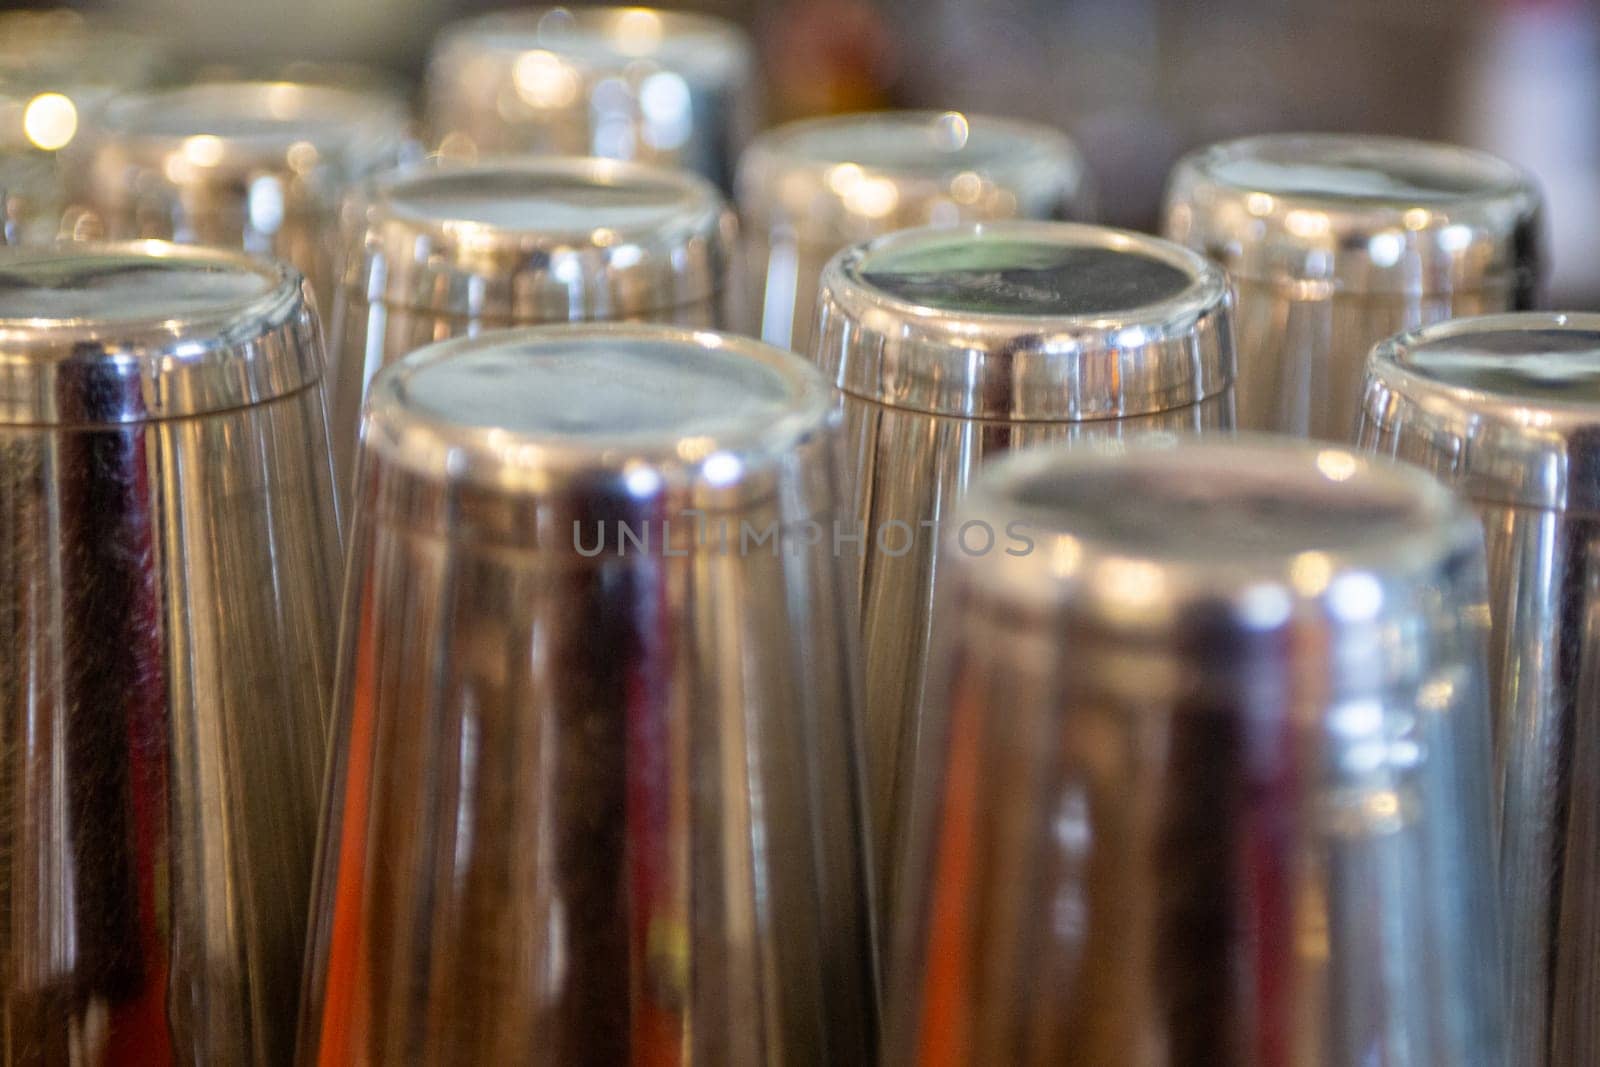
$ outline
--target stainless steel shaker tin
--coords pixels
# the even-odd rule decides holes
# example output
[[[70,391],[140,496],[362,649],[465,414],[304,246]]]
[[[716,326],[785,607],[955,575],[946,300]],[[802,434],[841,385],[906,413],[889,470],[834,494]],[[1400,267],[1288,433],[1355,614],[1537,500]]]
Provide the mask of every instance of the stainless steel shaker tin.
[[[1528,174],[1490,155],[1445,145],[1374,136],[1268,135],[1210,146],[1186,157],[1175,169],[1166,195],[1166,235],[1215,259],[1227,269],[1238,289],[1239,425],[1346,443],[1355,426],[1366,354],[1372,345],[1394,333],[1452,317],[1533,307],[1541,268],[1540,195]]]
[[[156,240],[118,243],[65,243],[8,252],[0,261],[0,342],[15,353],[0,375],[0,426],[109,426],[220,413],[284,398],[321,383],[323,369],[319,331],[299,273],[285,265],[212,249],[191,249]]]
[[[767,342],[808,352],[818,278],[828,259],[847,245],[904,228],[1006,219],[1082,219],[1090,213],[1087,172],[1077,148],[1063,133],[1043,125],[958,112],[892,111],[802,120],[769,130],[754,140],[740,159],[736,196],[745,224],[745,266],[750,275],[750,310],[759,316],[759,333]]]
[[[386,93],[289,82],[208,82],[185,87],[128,95],[111,102],[81,140],[75,165],[80,169],[75,207],[63,224],[74,235],[164,239],[234,248],[290,260],[307,276],[324,315],[331,306],[335,274],[334,243],[340,200],[349,186],[400,162],[409,150],[409,119],[402,102]]]
[[[505,160],[458,166],[411,168],[380,176],[346,204],[344,278],[334,312],[336,378],[333,421],[339,482],[347,488],[366,383],[378,369],[431,342],[495,327],[587,320],[652,320],[713,329],[728,324],[736,223],[712,185],[686,172],[600,160]]]
[[[1600,316],[1528,313],[1454,320],[1385,341],[1370,356],[1360,434],[1361,446],[1419,464],[1462,491],[1478,507],[1488,550],[1493,636],[1490,660],[1496,707],[1496,785],[1514,1042],[1509,1063],[1588,1064],[1600,1056],[1595,1020],[1600,988],[1593,962],[1600,951],[1600,871],[1593,861],[1600,808],[1600,703],[1597,611],[1600,601]]]
[[[752,45],[740,27],[717,17],[641,7],[586,6],[518,9],[478,16],[447,27],[435,43],[428,62],[426,114],[432,140],[446,158],[472,159],[509,153],[612,158],[684,167],[728,188],[735,157],[758,117]]]
[[[1506,1064],[1496,938],[1481,604],[1484,593],[1482,545],[1471,514],[1423,474],[1342,451],[1263,440],[1038,450],[999,462],[978,478],[942,548],[928,772],[918,778],[906,895],[890,982],[884,1062],[1050,1064]],[[1006,533],[984,552],[978,525]]]
[[[1222,273],[1198,256],[1168,242],[1124,231],[1083,225],[1016,222],[906,231],[855,246],[836,256],[824,272],[818,307],[816,363],[845,395],[894,408],[959,418],[1081,422],[1157,414],[1224,396],[1233,378],[1229,291]]]
[[[824,382],[801,360],[745,339],[672,327],[607,324],[516,329],[439,343],[414,353],[375,378],[366,417],[342,646],[335,749],[301,1047],[302,1061],[413,1064],[514,1062],[852,1064],[871,1062],[876,1004],[842,576],[823,539],[784,532],[832,517],[837,426]]]
[[[0,887],[7,927],[0,939],[7,1018],[0,1042],[8,1062],[283,1064],[292,1050],[331,683],[339,548],[320,383],[324,365],[316,319],[298,272],[234,253],[145,242],[10,249],[0,254],[0,612],[1,832]]]
[[[1000,452],[1046,442],[1115,438],[1153,431],[1229,431],[1233,361],[1229,288],[1220,270],[1196,254],[1155,238],[1084,225],[1010,222],[906,231],[852,247],[829,263],[821,283],[814,359],[844,396],[846,482],[858,539],[842,547],[857,569],[862,610],[869,776],[880,882],[893,884],[902,814],[920,732],[937,535],[977,466]]]

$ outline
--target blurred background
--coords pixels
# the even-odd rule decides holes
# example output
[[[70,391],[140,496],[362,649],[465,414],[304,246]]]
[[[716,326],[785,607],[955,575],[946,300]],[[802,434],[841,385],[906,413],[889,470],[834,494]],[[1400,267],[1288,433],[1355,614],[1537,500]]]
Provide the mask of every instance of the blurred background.
[[[1142,229],[1153,227],[1165,173],[1179,154],[1196,144],[1246,133],[1297,129],[1394,133],[1478,145],[1519,162],[1541,178],[1553,219],[1551,305],[1574,309],[1600,304],[1600,13],[1592,0],[1113,0],[706,0],[693,4],[660,4],[718,14],[743,24],[757,40],[764,64],[766,121],[887,106],[935,107],[1021,116],[1053,123],[1076,136],[1098,181],[1102,221]],[[508,6],[491,0],[109,0],[75,7],[119,22],[158,29],[180,60],[196,67],[283,60],[358,61],[416,86],[430,40],[443,24],[465,15]],[[0,0],[0,10],[40,6]]]

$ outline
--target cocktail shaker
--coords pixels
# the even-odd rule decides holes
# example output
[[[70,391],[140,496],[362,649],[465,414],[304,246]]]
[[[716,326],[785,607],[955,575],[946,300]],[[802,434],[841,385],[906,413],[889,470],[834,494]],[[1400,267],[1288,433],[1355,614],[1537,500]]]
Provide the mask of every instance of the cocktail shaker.
[[[233,248],[289,260],[307,276],[323,314],[332,304],[339,202],[348,186],[401,161],[410,151],[407,114],[401,101],[385,93],[288,82],[209,82],[186,87],[125,96],[110,103],[79,142],[74,206],[62,226],[69,235],[154,238]]]
[[[1450,146],[1385,137],[1322,135],[1268,135],[1211,146],[1182,159],[1171,178],[1166,202],[1166,235],[1221,262],[1237,285],[1239,353],[1238,408],[1240,426],[1348,443],[1356,425],[1366,356],[1373,344],[1394,333],[1451,317],[1533,308],[1541,270],[1540,194],[1528,174],[1489,155]]]
[[[282,1064],[291,1055],[331,690],[339,547],[321,389],[324,356],[310,299],[293,269],[232,253],[148,242],[10,249],[0,255],[0,634],[0,906],[5,1015],[0,1054],[5,1063]]]
[[[745,222],[745,265],[749,278],[752,331],[771,344],[809,352],[818,279],[829,258],[848,245],[908,227],[958,224],[1001,219],[1084,219],[1091,211],[1086,168],[1072,141],[1048,126],[956,112],[897,111],[846,115],[792,122],[758,136],[740,159],[736,196]]]
[[[1600,973],[1600,874],[1594,855],[1600,841],[1600,557],[1600,316],[1528,313],[1449,321],[1383,342],[1371,354],[1360,432],[1361,446],[1419,464],[1460,489],[1479,510],[1487,543],[1493,630],[1490,661],[1495,711],[1496,784],[1513,1037],[1511,1064],[1585,1065],[1600,1059]]]
[[[869,1064],[877,1015],[845,585],[825,535],[835,514],[837,421],[824,381],[802,360],[743,338],[666,326],[605,324],[496,331],[424,347],[375,377],[365,416],[337,689],[335,746],[322,844],[300,1062],[320,1064]]]
[[[366,383],[380,368],[431,342],[499,327],[583,320],[652,320],[710,329],[729,325],[736,222],[713,185],[686,172],[606,160],[506,160],[471,165],[404,169],[375,179],[346,205],[343,224],[344,276],[334,310],[334,451],[341,492],[349,491]]]
[[[865,710],[875,857],[886,905],[892,901],[907,792],[920,742],[920,708],[925,698],[930,610],[938,575],[934,548],[954,504],[979,464],[1006,450],[1052,441],[1081,442],[1158,431],[1220,431],[1232,429],[1230,292],[1222,272],[1198,255],[1156,238],[1072,223],[1011,223],[905,231],[853,247],[829,262],[821,282],[814,359],[843,394],[848,528],[838,538],[840,554],[852,564],[858,584],[866,683]]]
[[[935,758],[917,784],[905,901],[889,988],[885,1064],[1360,1066],[1372,1064],[1507,1064],[1493,885],[1481,539],[1471,514],[1422,473],[1336,449],[1264,440],[1038,450],[1002,461],[979,477],[944,545],[929,726]],[[977,552],[982,528],[1003,532],[991,551]]]
[[[427,66],[426,111],[431,140],[446,158],[473,159],[507,153],[603,157],[685,167],[728,189],[735,158],[758,118],[752,46],[742,29],[718,17],[637,7],[581,6],[519,9],[474,17],[448,27],[436,41]]]
[[[0,184],[11,187],[10,215],[0,221],[14,244],[54,241],[66,206],[66,184],[58,153],[69,148],[100,108],[117,93],[144,88],[164,73],[166,54],[161,42],[149,36],[112,26],[63,7],[50,10],[0,12]]]

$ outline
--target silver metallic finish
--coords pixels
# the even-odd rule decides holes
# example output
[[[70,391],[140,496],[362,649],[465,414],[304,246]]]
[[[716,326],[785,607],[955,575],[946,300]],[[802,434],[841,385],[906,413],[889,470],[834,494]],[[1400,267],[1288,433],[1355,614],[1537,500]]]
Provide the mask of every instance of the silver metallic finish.
[[[1600,439],[1600,316],[1529,313],[1452,321],[1386,341],[1371,354],[1359,439],[1362,447],[1417,463],[1458,488],[1477,506],[1483,520],[1488,554],[1493,630],[1490,664],[1495,696],[1496,786],[1514,1043],[1509,1062],[1536,1066],[1591,1064],[1600,1058],[1600,974],[1600,872],[1593,859],[1600,842],[1600,732]]]
[[[685,167],[728,189],[736,156],[758,118],[752,45],[741,28],[717,17],[636,7],[523,8],[475,17],[449,26],[435,43],[428,65],[426,113],[432,141],[445,157],[470,159],[509,153],[603,157]]]
[[[509,330],[427,346],[375,377],[364,427],[336,706],[337,719],[300,1062],[387,1064],[864,1064],[875,1042],[876,996],[844,579],[825,539],[777,532],[827,526],[835,512],[837,423],[825,384],[802,360],[745,339],[672,327],[607,324]]]
[[[956,112],[902,111],[844,115],[789,123],[760,135],[741,157],[736,185],[738,205],[746,224],[744,262],[750,277],[749,307],[758,317],[753,330],[771,344],[809,352],[818,279],[829,258],[846,246],[904,228],[1006,219],[1084,219],[1090,212],[1086,168],[1074,144],[1061,132],[1042,125]]]
[[[427,343],[498,327],[595,320],[649,320],[710,329],[729,325],[736,221],[712,184],[685,172],[606,160],[503,160],[460,166],[413,168],[380,176],[347,203],[343,225],[344,275],[334,312],[334,448],[339,485],[348,493],[366,384],[378,370]]]
[[[1269,135],[1215,145],[1188,156],[1175,169],[1167,193],[1165,235],[1213,258],[1227,269],[1237,289],[1239,354],[1238,409],[1241,428],[1267,430],[1347,443],[1357,421],[1366,356],[1372,345],[1392,334],[1453,317],[1531,308],[1535,304],[1541,268],[1540,195],[1528,174],[1492,156],[1451,146],[1373,136]]]
[[[315,317],[298,272],[233,253],[145,242],[6,250],[0,257],[0,634],[0,917],[5,1013],[0,1062],[70,1064],[283,1064],[291,1053],[333,670],[333,626],[339,547],[320,385],[324,359]]]
[[[866,683],[865,711],[874,857],[887,904],[893,896],[911,769],[920,741],[931,606],[936,582],[936,536],[978,465],[1007,450],[1048,442],[1078,442],[1164,431],[1216,431],[1232,429],[1230,295],[1221,272],[1196,254],[1154,238],[1077,224],[996,223],[958,229],[906,231],[851,248],[833,259],[822,276],[815,360],[843,394],[849,510],[863,541],[842,547],[857,569]]]
[[[11,243],[41,243],[55,240],[66,204],[66,184],[58,153],[70,147],[103,105],[116,94],[149,86],[164,72],[166,56],[162,43],[150,37],[111,26],[65,8],[51,10],[0,12],[0,184],[11,187],[10,214],[0,219]]]
[[[62,224],[69,235],[164,239],[238,249],[288,260],[306,275],[324,314],[333,302],[338,207],[347,187],[399,162],[410,152],[408,118],[402,101],[385,93],[288,82],[209,82],[186,87],[125,96],[111,103],[80,141],[75,209]]]
[[[1038,451],[1002,461],[976,481],[959,517],[999,529],[1018,522],[1028,538],[976,555],[951,538],[943,546],[929,762],[918,782],[906,889],[888,1000],[885,1064],[1344,1066],[1506,1065],[1494,897],[1481,539],[1471,513],[1423,474],[1340,450],[1261,440]]]

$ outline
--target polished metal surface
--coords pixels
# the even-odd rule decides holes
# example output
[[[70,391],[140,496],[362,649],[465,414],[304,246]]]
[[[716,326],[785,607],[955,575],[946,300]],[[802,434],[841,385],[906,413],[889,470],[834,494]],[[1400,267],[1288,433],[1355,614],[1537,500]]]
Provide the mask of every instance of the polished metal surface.
[[[166,54],[160,40],[120,29],[66,8],[50,10],[0,12],[0,185],[9,186],[13,196],[8,215],[0,219],[11,243],[36,243],[55,240],[66,203],[66,182],[57,154],[70,146],[103,105],[117,93],[144,88],[164,73]]]
[[[684,171],[598,159],[554,160],[506,159],[475,164],[403,169],[376,178],[346,204],[343,223],[344,277],[335,305],[333,419],[336,467],[342,491],[348,492],[366,384],[378,370],[427,343],[498,327],[592,320],[650,320],[711,329],[729,325],[736,221],[712,184]]]
[[[1222,273],[1199,256],[1161,240],[1075,224],[997,223],[955,229],[907,231],[853,247],[832,260],[822,278],[815,360],[843,394],[848,513],[862,539],[842,547],[858,581],[866,688],[865,706],[874,854],[885,908],[893,896],[910,770],[920,741],[937,536],[977,467],[1001,452],[1051,441],[1076,442],[1164,431],[1218,431],[1232,429],[1230,296]]]
[[[425,108],[432,142],[446,158],[474,159],[508,153],[603,157],[685,167],[728,189],[734,161],[759,116],[752,44],[734,23],[710,16],[638,7],[581,6],[519,9],[483,15],[454,24],[440,35],[429,58]]]
[[[837,422],[825,384],[802,360],[742,338],[665,326],[605,324],[507,330],[425,347],[375,377],[364,427],[336,701],[337,722],[299,1056],[307,1064],[867,1064],[876,1039],[876,988],[845,585],[825,532],[835,514]]]
[[[1514,1043],[1509,1062],[1534,1066],[1591,1064],[1600,1059],[1597,1007],[1600,1003],[1600,872],[1592,858],[1600,844],[1600,793],[1600,553],[1600,316],[1529,313],[1452,321],[1389,340],[1371,354],[1359,440],[1363,447],[1421,465],[1463,492],[1480,509],[1488,553],[1493,631],[1490,664],[1495,696],[1496,786]]]
[[[324,360],[315,317],[296,271],[231,253],[147,242],[108,246],[77,244],[0,251],[0,634],[0,916],[0,961],[5,1009],[0,1061],[10,1064],[283,1064],[291,1055],[332,676],[339,543],[320,383]]]
[[[338,209],[348,187],[401,161],[411,149],[405,104],[388,93],[284,82],[209,82],[185,87],[124,96],[108,105],[75,146],[74,204],[62,225],[68,236],[164,239],[238,249],[288,260],[307,275],[323,315],[333,306]]]
[[[755,139],[740,159],[736,186],[739,207],[745,222],[744,259],[748,277],[751,332],[780,347],[809,352],[818,279],[829,258],[848,245],[905,228],[1006,219],[1083,219],[1092,211],[1085,166],[1074,144],[1061,132],[1042,125],[956,112],[898,111],[846,115],[799,121],[770,130]]]
[[[1034,451],[1002,461],[977,480],[943,545],[928,762],[918,771],[906,889],[889,983],[885,1064],[1328,1066],[1506,1064],[1493,883],[1481,540],[1471,513],[1420,472],[1338,450],[1261,437],[1247,442],[1168,442]],[[992,551],[978,552],[977,524],[1000,533]]]
[[[1237,286],[1239,355],[1238,406],[1240,426],[1348,443],[1356,425],[1366,356],[1372,345],[1392,334],[1448,318],[1534,307],[1542,265],[1541,195],[1528,174],[1490,155],[1445,145],[1374,136],[1268,135],[1215,145],[1188,156],[1175,169],[1167,192],[1165,234],[1223,264]]]

